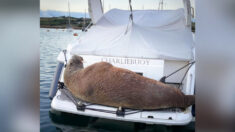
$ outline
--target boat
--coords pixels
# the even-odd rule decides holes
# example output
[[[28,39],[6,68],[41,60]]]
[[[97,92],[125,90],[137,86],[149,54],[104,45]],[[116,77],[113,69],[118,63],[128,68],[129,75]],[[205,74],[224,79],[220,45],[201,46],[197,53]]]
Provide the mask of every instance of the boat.
[[[73,32],[73,29],[71,25],[71,21],[70,8],[70,0],[68,0],[68,23],[66,27],[67,30],[65,31],[69,32]]]
[[[111,107],[94,104],[90,105],[78,99],[71,98],[71,94],[69,95],[63,87],[63,73],[66,65],[69,60],[74,54],[82,56],[84,60],[84,67],[86,67],[97,62],[108,62],[115,66],[131,70],[143,76],[160,81],[178,88],[183,91],[186,95],[194,95],[195,75],[195,55],[193,35],[191,29],[191,9],[190,0],[183,0],[184,8],[173,10],[132,10],[131,0],[129,2],[130,10],[112,9],[105,13],[103,13],[102,3],[101,0],[88,0],[89,14],[92,20],[92,25],[79,39],[77,43],[67,45],[67,49],[60,52],[57,58],[58,64],[50,90],[49,96],[52,100],[51,105],[51,110],[56,111],[80,115],[132,122],[151,124],[174,125],[185,125],[195,120],[192,113],[192,105],[184,110],[178,108],[147,111],[148,110],[135,110]]]
[[[73,36],[78,36],[78,34],[76,33],[74,33]]]
[[[83,24],[82,31],[85,32],[87,31],[86,26],[86,9],[85,9],[83,21]]]

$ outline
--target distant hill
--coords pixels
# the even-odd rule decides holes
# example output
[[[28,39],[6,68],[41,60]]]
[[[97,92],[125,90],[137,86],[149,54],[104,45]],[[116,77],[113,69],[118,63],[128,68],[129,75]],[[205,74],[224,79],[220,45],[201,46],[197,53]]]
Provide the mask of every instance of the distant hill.
[[[68,16],[68,12],[59,11],[51,10],[45,10],[47,11],[40,10],[40,17],[42,18],[55,17]],[[70,15],[71,13],[71,17],[77,18],[81,18],[85,16],[85,13],[77,12],[71,12]],[[86,17],[90,18],[89,17],[89,13],[86,13]]]
[[[40,20],[40,27],[43,28],[67,28],[69,26],[68,23],[68,17],[63,16],[61,17],[41,17]],[[82,29],[84,26],[84,18],[79,18],[71,17],[71,24],[70,26],[75,29]],[[86,27],[91,23],[91,19],[90,18],[86,18],[86,20],[85,27]]]

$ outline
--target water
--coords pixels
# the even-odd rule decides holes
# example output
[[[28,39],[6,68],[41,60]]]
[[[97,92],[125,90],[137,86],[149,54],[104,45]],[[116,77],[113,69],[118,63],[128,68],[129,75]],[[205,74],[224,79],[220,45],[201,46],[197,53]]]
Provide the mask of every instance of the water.
[[[51,112],[50,105],[51,101],[48,96],[50,85],[52,81],[57,64],[56,60],[57,56],[61,50],[66,49],[67,45],[70,43],[76,42],[80,36],[73,36],[74,32],[81,34],[81,30],[76,30],[73,32],[67,32],[62,29],[40,29],[40,130],[44,132],[56,131],[60,132],[63,131],[67,131],[71,132],[76,131],[82,132],[87,131],[97,132],[120,131],[124,131],[128,132],[140,130],[138,131],[146,131],[150,132],[155,131],[165,132],[190,131],[194,131],[194,122],[186,126],[178,127],[169,127],[158,125],[148,125],[126,122],[109,120],[105,119],[95,118],[88,117],[75,115],[66,113],[60,113],[55,111]],[[86,122],[89,122],[87,126]]]

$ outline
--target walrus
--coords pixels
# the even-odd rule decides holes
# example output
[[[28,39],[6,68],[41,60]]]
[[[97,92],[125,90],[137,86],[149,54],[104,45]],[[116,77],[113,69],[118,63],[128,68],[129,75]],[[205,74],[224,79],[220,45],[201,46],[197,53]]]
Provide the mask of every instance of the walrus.
[[[129,70],[116,67],[109,63],[105,62],[101,62],[93,64],[85,68],[83,66],[83,58],[79,56],[74,55],[70,60],[65,69],[64,74],[64,84],[68,89],[75,97],[87,102],[109,106],[116,107],[120,107],[134,109],[151,110],[169,108],[180,108],[184,109],[191,105],[195,103],[195,95],[186,95],[178,89],[174,87],[169,86],[161,82],[139,75]]]

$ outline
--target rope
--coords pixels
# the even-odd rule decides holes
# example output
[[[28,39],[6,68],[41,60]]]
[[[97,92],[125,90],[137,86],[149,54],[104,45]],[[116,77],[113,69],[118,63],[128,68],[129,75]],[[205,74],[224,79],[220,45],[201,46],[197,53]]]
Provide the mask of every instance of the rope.
[[[180,83],[181,84],[182,84],[184,79],[185,79],[186,76],[189,70],[195,62],[196,61],[192,62],[191,63],[191,64],[185,73]],[[180,88],[181,85],[180,86],[179,84],[178,88]]]
[[[86,108],[86,109],[100,112],[108,113],[115,114],[117,112],[115,111],[106,110],[102,109],[90,108]]]
[[[164,76],[160,79],[160,82],[167,83],[165,82],[166,78],[167,78],[171,76],[174,74],[187,67],[188,65],[189,67],[188,70],[186,72],[183,78],[184,79],[188,71],[195,62],[195,61],[191,62],[178,69],[180,68],[168,75],[167,76]],[[182,84],[182,82],[180,84]],[[190,65],[190,66],[189,65]],[[180,86],[180,85],[179,85]]]
[[[138,111],[128,112],[130,113],[125,113],[125,115],[129,115],[137,113],[142,112],[142,110],[136,110]]]
[[[189,63],[175,71],[167,76],[165,77],[167,78],[171,76],[179,71],[183,69],[189,65],[193,64],[194,63],[196,62],[192,62],[190,63]],[[191,67],[191,66],[190,65],[190,67]]]
[[[63,92],[66,96],[67,97],[75,104],[75,105],[77,109],[84,108],[85,108],[85,106],[81,101],[77,102],[76,98],[72,95],[68,89],[64,86],[64,83],[60,82],[58,84],[58,89],[60,89],[62,93]]]

